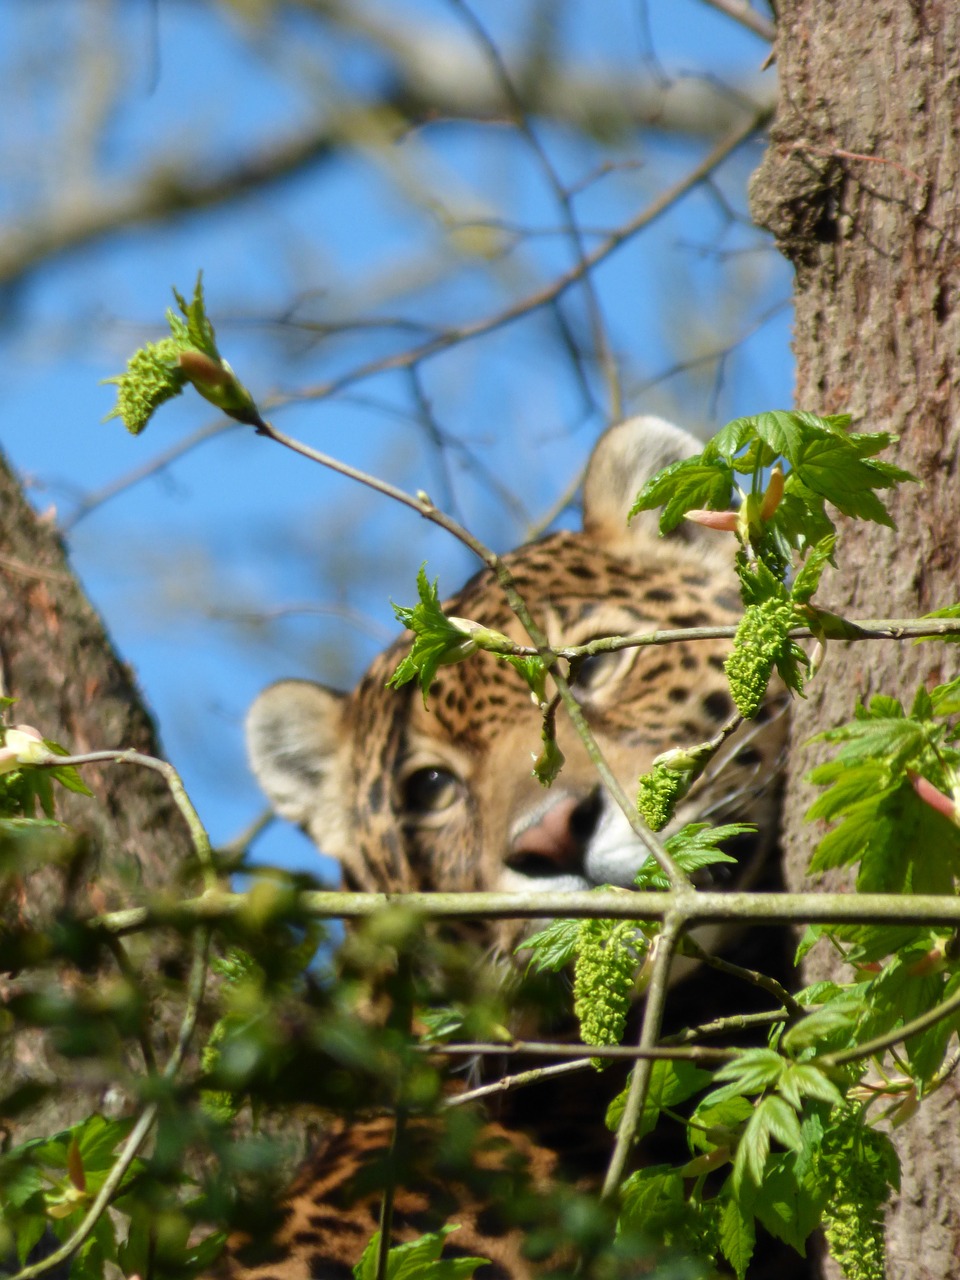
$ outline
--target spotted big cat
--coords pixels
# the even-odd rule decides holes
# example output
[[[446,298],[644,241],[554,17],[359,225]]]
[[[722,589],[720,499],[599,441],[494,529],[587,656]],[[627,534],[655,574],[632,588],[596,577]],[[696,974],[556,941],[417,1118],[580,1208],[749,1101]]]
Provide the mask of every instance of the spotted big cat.
[[[339,860],[344,888],[367,891],[503,891],[530,894],[632,885],[648,850],[602,782],[582,740],[560,712],[555,732],[565,760],[557,781],[545,789],[530,769],[541,735],[541,714],[520,674],[488,652],[438,669],[426,703],[414,683],[397,690],[387,682],[412,643],[408,632],[377,657],[354,690],[346,694],[306,680],[281,680],[258,696],[247,718],[248,749],[255,774],[278,814],[301,826],[321,850]],[[582,529],[551,533],[502,558],[518,590],[552,647],[576,646],[604,636],[737,623],[742,611],[728,538],[688,522],[663,539],[651,512],[626,520],[636,492],[653,473],[701,448],[693,436],[659,419],[641,416],[607,430],[592,454],[584,481]],[[661,752],[714,738],[735,713],[724,671],[730,640],[701,639],[594,654],[571,669],[571,688],[607,764],[628,795]],[[271,1239],[232,1249],[219,1275],[282,1280],[348,1276],[377,1224],[377,1199],[351,1196],[365,1162],[388,1147],[391,1129],[386,1116],[331,1121],[316,1155],[285,1204],[281,1228]],[[755,824],[759,835],[736,850],[754,868],[774,833],[785,720],[777,697],[756,718],[729,735],[678,807],[671,828],[694,822]],[[399,1191],[393,1217],[396,1241],[412,1239],[431,1224],[457,1223],[444,1256],[476,1254],[490,1261],[476,1273],[485,1280],[525,1280],[540,1273],[525,1253],[523,1233],[497,1203],[430,1166],[430,1126],[414,1130],[425,1149],[422,1183]],[[549,1186],[559,1166],[576,1166],[574,1124],[557,1126],[568,1094],[586,1091],[581,1077],[547,1091],[530,1090],[487,1122],[481,1160],[508,1169],[521,1162],[536,1186]],[[444,611],[529,643],[492,571],[482,570],[444,604]],[[488,924],[480,942],[497,963],[515,950],[518,925]],[[576,1185],[588,1184],[593,1170],[574,1167]]]

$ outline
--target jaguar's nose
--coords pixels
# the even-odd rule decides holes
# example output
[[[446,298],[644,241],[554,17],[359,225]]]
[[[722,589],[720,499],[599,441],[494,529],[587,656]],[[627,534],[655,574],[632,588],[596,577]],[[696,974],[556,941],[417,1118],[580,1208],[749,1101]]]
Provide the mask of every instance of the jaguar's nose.
[[[598,787],[585,797],[566,795],[557,796],[548,807],[540,811],[527,826],[523,827],[512,839],[506,864],[509,869],[527,876],[554,877],[560,874],[583,875],[588,846],[597,828],[602,809],[602,797]]]

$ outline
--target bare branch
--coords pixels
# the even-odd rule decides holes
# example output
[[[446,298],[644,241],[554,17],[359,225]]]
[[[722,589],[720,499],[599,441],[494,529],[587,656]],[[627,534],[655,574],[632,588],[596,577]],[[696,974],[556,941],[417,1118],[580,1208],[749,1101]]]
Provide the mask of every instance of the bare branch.
[[[291,892],[284,908],[293,919],[363,919],[389,907],[401,907],[431,919],[549,919],[624,919],[645,922],[663,921],[670,912],[680,914],[688,925],[739,922],[760,926],[802,923],[829,924],[890,924],[960,927],[960,898],[947,895],[908,895],[865,893],[798,893],[698,891],[687,893],[618,890],[524,894],[484,892],[387,894],[314,890]],[[200,921],[227,921],[241,916],[249,908],[246,894],[211,889],[200,897],[108,912],[91,918],[90,924],[121,936],[161,925],[188,927]],[[63,758],[64,763],[85,763],[86,757]],[[93,753],[98,760],[108,753]]]
[[[702,0],[702,1],[729,16],[768,42],[773,43],[776,38],[776,28],[775,24],[756,11],[746,0]]]
[[[0,230],[0,286],[18,283],[40,264],[94,242],[122,228],[180,217],[187,213],[223,205],[324,163],[372,129],[392,136],[425,120],[498,118],[502,113],[502,95],[488,74],[476,75],[476,50],[472,50],[473,74],[459,78],[449,76],[450,61],[443,57],[431,58],[419,38],[401,42],[406,65],[395,60],[390,81],[394,88],[377,101],[356,103],[342,112],[324,115],[295,130],[260,142],[233,164],[199,153],[186,159],[158,159],[135,179],[118,184],[102,177],[85,188],[71,187],[56,207],[20,211],[17,221]],[[708,137],[717,136],[740,112],[708,83],[680,80],[666,92],[660,87],[579,74],[565,68],[531,86],[525,108],[591,132],[628,131],[645,125]],[[758,100],[772,102],[772,94],[761,89]],[[446,72],[441,84],[437,68]]]
[[[615,1045],[594,1045],[582,1043],[561,1043],[519,1040],[506,1043],[469,1042],[433,1043],[417,1045],[418,1051],[430,1054],[446,1054],[456,1056],[515,1056],[528,1055],[537,1057],[582,1060],[585,1054],[587,1063],[593,1057],[614,1060],[675,1060],[725,1062],[741,1053],[744,1049],[697,1046],[648,1047]]]
[[[289,396],[275,398],[272,407],[292,402],[326,399],[357,382],[381,373],[407,368],[466,341],[497,331],[515,321],[553,303],[590,272],[641,231],[658,220],[675,204],[699,185],[721,164],[772,118],[772,110],[762,107],[737,125],[683,178],[662,192],[636,216],[608,236],[584,257],[583,261],[542,288],[495,314],[470,324],[455,326],[407,351],[360,365],[342,375]]]

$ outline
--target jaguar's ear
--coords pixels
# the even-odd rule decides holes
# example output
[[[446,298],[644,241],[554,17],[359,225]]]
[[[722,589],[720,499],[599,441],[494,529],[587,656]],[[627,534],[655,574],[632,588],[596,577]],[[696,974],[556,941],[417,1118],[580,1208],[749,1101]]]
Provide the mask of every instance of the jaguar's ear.
[[[342,720],[347,696],[306,680],[284,680],[268,687],[254,701],[245,719],[248,754],[254,774],[278,814],[302,826],[324,852],[340,857],[348,849],[352,824],[349,808],[345,804],[344,771],[345,733]]]
[[[671,464],[702,451],[703,443],[690,433],[658,417],[640,415],[613,426],[600,438],[590,458],[584,484],[584,530],[593,541],[625,554],[638,545],[658,538],[659,510],[642,512],[627,525],[627,515],[640,489],[650,477]],[[716,533],[683,521],[671,537],[716,548]]]

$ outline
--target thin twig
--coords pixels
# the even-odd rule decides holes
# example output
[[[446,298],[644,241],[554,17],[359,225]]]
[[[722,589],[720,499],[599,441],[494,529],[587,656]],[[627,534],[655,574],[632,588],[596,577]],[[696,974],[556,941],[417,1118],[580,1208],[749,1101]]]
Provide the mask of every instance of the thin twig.
[[[692,938],[685,938],[683,945],[683,953],[691,952],[699,962],[725,975],[738,978],[767,992],[782,1005],[786,1013],[793,1018],[798,1018],[808,1011],[796,1001],[792,994],[775,979],[758,971],[738,965],[722,957],[708,953]]]
[[[786,1012],[782,1009],[748,1014],[728,1015],[664,1037],[660,1043],[665,1046],[672,1045],[682,1045],[709,1036],[727,1034],[734,1031],[741,1031],[756,1027],[767,1027],[786,1021]]]
[[[439,335],[396,355],[367,362],[339,376],[274,402],[274,404],[327,399],[357,382],[379,374],[409,367],[464,342],[492,333],[555,302],[618,249],[660,218],[678,201],[697,187],[712,171],[769,122],[773,114],[773,107],[760,108],[744,122],[733,129],[684,177],[661,193],[633,218],[608,236],[569,271],[512,305],[473,323],[451,328]]]
[[[607,382],[609,396],[608,419],[617,422],[622,415],[622,387],[603,318],[592,271],[585,270],[586,252],[582,232],[575,213],[571,194],[562,182],[533,125],[514,85],[499,48],[465,0],[448,0],[469,26],[480,44],[507,101],[513,120],[535,156],[560,209],[566,235],[572,248],[576,264],[582,272],[582,282],[595,354]]]
[[[501,1094],[539,1083],[544,1080],[567,1074],[573,1074],[591,1069],[592,1061],[590,1057],[580,1057],[571,1061],[535,1068],[522,1072],[502,1077],[497,1081],[471,1089],[463,1093],[446,1097],[443,1103],[445,1110],[468,1104],[496,1094]]]
[[[272,412],[295,402],[329,399],[353,384],[386,372],[411,368],[435,355],[495,331],[556,302],[614,252],[666,213],[672,205],[696,188],[717,167],[772,118],[773,107],[763,107],[742,124],[731,130],[686,176],[660,194],[635,217],[609,235],[568,272],[509,307],[473,323],[449,328],[402,353],[365,362],[337,377],[289,395],[275,395],[264,401],[264,410]],[[166,452],[85,499],[75,512],[62,523],[67,531],[91,511],[143,479],[159,471],[195,447],[236,426],[235,422],[221,420],[203,427]]]
[[[598,638],[581,645],[556,647],[553,651],[556,657],[572,660],[625,649],[735,638],[738,624],[721,625],[659,630]],[[841,643],[885,639],[900,640],[946,638],[960,635],[960,619],[843,619],[850,632],[834,642]],[[538,651],[533,647],[506,642],[499,646],[489,646],[491,652],[534,657]],[[794,627],[787,634],[790,639],[820,638],[820,633],[808,627]]]
[[[133,469],[83,499],[71,514],[59,523],[63,532],[69,532],[90,513],[118,495],[146,479],[159,473],[200,445],[229,431],[239,429],[240,425],[234,420],[222,418],[206,424],[141,466]]]
[[[705,3],[729,16],[771,44],[776,38],[776,28],[775,24],[758,12],[745,0],[701,0]]]
[[[0,568],[21,577],[32,579],[57,583],[72,583],[76,580],[68,572],[59,571],[28,564],[14,557],[0,554]]]
[[[817,146],[802,139],[786,145],[786,150],[806,153],[829,159],[843,159],[891,167],[922,185],[925,180],[919,173],[890,158],[850,151],[835,147]]]
[[[650,1055],[659,1040],[669,984],[669,973],[675,949],[685,927],[685,921],[681,915],[671,912],[665,917],[662,931],[654,942],[653,971],[644,1006],[637,1050],[645,1053],[632,1069],[629,1087],[601,1194],[605,1199],[615,1195],[622,1181],[630,1151],[634,1143],[648,1093],[653,1069],[653,1059]]]
[[[423,1044],[416,1046],[419,1051],[428,1054],[445,1054],[455,1056],[525,1056],[566,1059],[577,1059],[585,1054],[595,1057],[630,1061],[646,1059],[657,1060],[711,1061],[722,1062],[743,1053],[743,1049],[696,1046],[653,1047],[614,1045],[593,1045],[582,1043],[559,1044],[551,1042],[529,1041],[512,1041],[505,1044],[490,1042],[460,1042]]]
[[[257,433],[329,469],[344,475],[408,507],[445,530],[473,552],[495,576],[511,608],[532,640],[535,654],[542,658],[579,736],[613,799],[623,813],[634,833],[667,876],[673,890],[693,892],[690,881],[669,855],[661,842],[646,826],[607,763],[568,683],[556,667],[556,655],[550,646],[546,634],[531,614],[517,588],[511,572],[502,559],[458,522],[438,508],[425,494],[413,495],[369,473],[364,472],[283,433],[267,421],[259,420]]]
[[[49,753],[45,758],[29,761],[36,766],[53,768],[94,763],[126,763],[148,768],[159,773],[164,777],[175,803],[187,825],[202,873],[205,886],[208,891],[214,891],[220,888],[220,878],[215,865],[209,837],[188,795],[178,772],[168,762],[131,749],[97,751],[71,756]]]
[[[448,1108],[463,1105],[497,1094],[531,1086],[556,1076],[581,1072],[592,1068],[594,1057],[611,1058],[650,1056],[656,1058],[678,1057],[673,1050],[703,1037],[747,1030],[752,1027],[766,1027],[786,1021],[786,1014],[782,1009],[751,1014],[732,1015],[690,1028],[662,1039],[660,1047],[651,1051],[642,1051],[635,1047],[619,1053],[614,1046],[589,1046],[589,1057],[581,1057],[504,1076],[498,1080],[447,1098],[443,1104]],[[508,1052],[529,1052],[531,1056],[563,1056],[554,1051],[565,1048],[578,1053],[581,1046],[557,1046],[535,1042],[512,1042]],[[438,1046],[441,1051],[497,1055],[504,1053],[504,1045],[464,1045]],[[711,1052],[707,1046],[700,1046],[691,1061],[711,1061]],[[425,1053],[439,1049],[434,1045],[417,1046]],[[735,1056],[744,1050],[729,1049],[719,1051]]]

